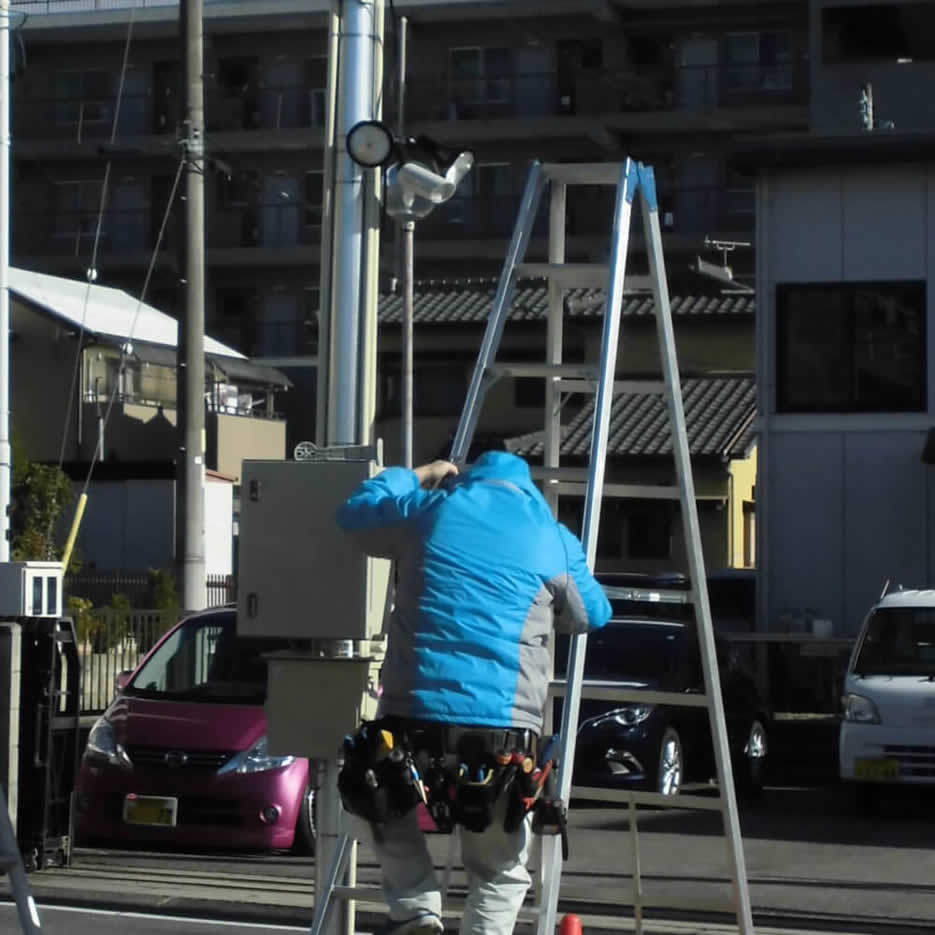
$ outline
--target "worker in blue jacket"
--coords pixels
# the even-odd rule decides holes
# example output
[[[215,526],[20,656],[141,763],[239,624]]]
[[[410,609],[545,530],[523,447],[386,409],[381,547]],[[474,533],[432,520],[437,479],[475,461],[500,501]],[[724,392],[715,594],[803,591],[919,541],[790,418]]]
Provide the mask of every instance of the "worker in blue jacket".
[[[394,559],[397,569],[397,589],[382,678],[379,718],[389,718],[405,726],[407,734],[438,742],[444,753],[462,752],[465,737],[497,755],[533,753],[541,730],[550,672],[549,637],[553,627],[565,633],[585,633],[605,625],[611,614],[609,602],[588,568],[580,541],[563,525],[556,522],[525,461],[507,452],[487,452],[462,474],[452,462],[439,460],[412,470],[395,466],[362,483],[338,511],[337,522],[370,555]],[[461,930],[466,935],[511,934],[531,879],[526,869],[529,823],[508,832],[497,819],[482,831],[462,830],[462,859],[468,875],[469,889]],[[414,809],[390,824],[375,846],[381,865],[393,933],[441,933],[441,893]]]

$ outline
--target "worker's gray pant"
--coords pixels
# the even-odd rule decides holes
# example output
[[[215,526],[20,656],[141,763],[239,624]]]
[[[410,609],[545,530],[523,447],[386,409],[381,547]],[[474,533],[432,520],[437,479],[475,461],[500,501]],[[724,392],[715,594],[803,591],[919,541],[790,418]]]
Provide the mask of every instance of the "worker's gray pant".
[[[480,834],[460,828],[462,861],[468,877],[468,893],[460,929],[461,935],[511,935],[531,880],[526,867],[531,832],[529,818],[511,834],[504,831],[502,810],[498,809],[490,826]],[[423,833],[419,827],[417,812],[414,808],[405,816],[387,823],[381,844],[372,844],[382,867],[384,895],[389,907],[391,920],[400,922],[427,914],[441,916],[441,894],[439,884]],[[500,804],[505,805],[505,795]]]

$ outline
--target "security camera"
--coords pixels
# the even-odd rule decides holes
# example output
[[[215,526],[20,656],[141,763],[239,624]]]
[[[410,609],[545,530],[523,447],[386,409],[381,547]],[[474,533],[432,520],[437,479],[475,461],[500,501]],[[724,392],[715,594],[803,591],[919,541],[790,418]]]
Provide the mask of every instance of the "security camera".
[[[443,203],[452,197],[461,181],[470,170],[473,164],[473,154],[466,152],[460,154],[443,175],[434,170],[424,163],[414,161],[406,162],[399,167],[396,174],[396,181],[411,193],[428,200],[435,205]]]

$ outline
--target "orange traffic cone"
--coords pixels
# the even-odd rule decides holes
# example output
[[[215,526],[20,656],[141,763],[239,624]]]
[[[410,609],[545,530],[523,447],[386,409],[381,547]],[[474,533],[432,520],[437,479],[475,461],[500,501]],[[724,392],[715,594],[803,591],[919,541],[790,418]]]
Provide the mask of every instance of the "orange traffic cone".
[[[559,935],[582,935],[582,924],[580,919],[577,915],[567,914],[561,919],[559,927]]]

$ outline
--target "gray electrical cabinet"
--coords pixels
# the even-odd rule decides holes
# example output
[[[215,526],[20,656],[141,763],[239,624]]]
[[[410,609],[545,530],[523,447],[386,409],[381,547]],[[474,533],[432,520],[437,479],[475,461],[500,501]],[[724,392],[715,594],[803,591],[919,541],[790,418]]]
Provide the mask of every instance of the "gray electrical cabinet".
[[[242,635],[314,640],[367,640],[381,631],[386,607],[390,562],[366,557],[336,522],[336,511],[359,484],[381,470],[374,460],[321,460],[301,461],[243,461],[241,492],[237,630]]]

